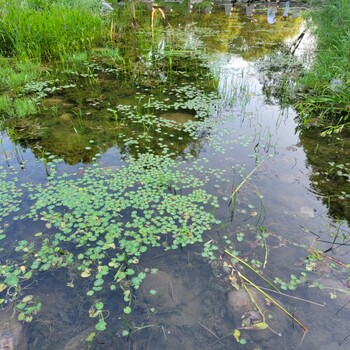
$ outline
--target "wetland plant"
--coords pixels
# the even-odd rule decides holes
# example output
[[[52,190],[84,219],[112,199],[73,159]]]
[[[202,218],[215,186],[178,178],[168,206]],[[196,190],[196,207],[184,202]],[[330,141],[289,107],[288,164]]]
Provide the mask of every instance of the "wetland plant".
[[[349,1],[328,0],[319,5],[317,1],[309,1],[312,3],[317,3],[314,8],[307,15],[311,22],[313,31],[318,41],[318,48],[314,65],[306,73],[300,82],[304,88],[304,92],[296,106],[306,124],[314,117],[318,118],[327,125],[328,124],[334,125],[340,128],[343,123],[349,126],[350,118],[349,103],[350,95],[349,91],[350,71],[349,67],[350,58],[349,54],[350,50],[350,45],[348,29],[348,25],[350,22],[350,5]],[[331,129],[332,132],[338,129],[336,128]]]
[[[81,279],[89,279],[85,293],[91,300],[92,308],[89,312],[90,316],[97,319],[96,330],[101,331],[107,327],[102,299],[106,288],[112,291],[118,289],[122,290],[126,304],[124,314],[130,313],[133,306],[132,290],[137,289],[147,273],[137,266],[143,254],[153,247],[162,247],[166,250],[175,249],[203,241],[202,234],[218,222],[209,211],[211,206],[217,207],[217,199],[203,190],[204,180],[197,178],[179,164],[167,157],[162,157],[146,154],[114,171],[97,166],[81,168],[74,174],[58,174],[54,164],[49,165],[50,174],[46,183],[18,185],[16,177],[10,176],[5,169],[1,169],[0,178],[1,220],[10,217],[17,221],[30,220],[37,221],[43,230],[33,232],[29,238],[15,242],[16,258],[10,257],[4,260],[0,273],[3,281],[0,286],[5,298],[0,300],[2,304],[10,302],[10,290],[16,290],[16,298],[12,301],[19,312],[18,318],[29,322],[35,314],[39,312],[41,305],[37,298],[26,296],[28,282],[37,274],[57,268],[69,268],[74,279],[68,283],[71,288]],[[30,198],[31,206],[26,209],[20,210],[24,194]],[[4,226],[0,233],[0,240],[10,239]]]
[[[15,92],[20,92],[25,85],[39,78],[41,74],[39,70],[39,64],[31,61],[15,61],[11,59],[5,58],[0,58],[0,86],[2,91],[7,91],[11,90]]]
[[[12,118],[17,118],[21,119],[38,112],[37,101],[32,98],[18,98],[12,99],[5,95],[0,97],[0,112]]]
[[[30,1],[24,2],[17,0],[11,0],[1,4],[3,16],[0,25],[0,31],[2,34],[0,41],[0,54],[7,56],[13,56],[20,57],[24,59],[33,58],[41,60],[60,59],[65,54],[82,51],[90,49],[105,37],[103,19],[99,13],[84,6],[66,4],[60,1],[48,2],[43,2],[38,6],[35,1]]]

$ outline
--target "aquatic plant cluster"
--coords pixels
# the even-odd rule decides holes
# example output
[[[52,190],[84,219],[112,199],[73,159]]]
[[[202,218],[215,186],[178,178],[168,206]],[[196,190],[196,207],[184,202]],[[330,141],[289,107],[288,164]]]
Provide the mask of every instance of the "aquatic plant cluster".
[[[72,174],[57,174],[54,164],[61,160],[54,161],[50,168],[50,176],[45,184],[26,184],[18,186],[16,177],[8,178],[6,169],[1,169],[1,180],[2,221],[11,214],[19,212],[12,220],[20,221],[31,220],[43,222],[41,231],[34,234],[33,241],[21,240],[15,243],[15,249],[21,256],[15,263],[12,259],[2,263],[1,275],[4,280],[0,287],[5,296],[0,300],[3,305],[15,299],[10,291],[14,289],[23,301],[16,304],[21,320],[31,321],[33,313],[37,312],[40,307],[39,300],[36,305],[23,306],[28,297],[22,294],[21,289],[36,272],[63,267],[74,268],[82,277],[91,279],[90,287],[86,292],[88,296],[94,296],[92,303],[107,286],[111,290],[122,288],[127,305],[124,312],[130,313],[132,288],[137,289],[146,274],[137,268],[138,261],[149,248],[163,246],[165,250],[181,247],[203,241],[202,234],[214,224],[219,223],[208,209],[218,207],[217,199],[203,190],[207,177],[198,178],[185,169],[181,169],[181,163],[165,157],[146,154],[137,159],[130,159],[128,164],[116,170],[111,170],[97,165],[83,168]],[[25,196],[29,196],[31,203],[30,207],[20,211],[21,199]],[[101,331],[107,326],[101,314],[96,329]],[[4,240],[6,233],[6,225],[12,225],[9,220],[5,225],[0,238]],[[204,171],[197,166],[199,172]]]
[[[169,89],[164,88],[163,92],[164,96],[169,96],[163,100],[145,95],[137,94],[137,106],[123,104],[117,105],[116,108],[108,108],[118,126],[123,127],[129,126],[132,130],[132,134],[125,132],[120,132],[118,136],[125,148],[129,153],[134,154],[141,151],[154,152],[173,157],[179,155],[187,144],[186,140],[198,140],[200,135],[208,128],[205,118],[209,116],[214,107],[218,101],[217,94],[213,92],[207,93],[200,87],[198,83],[185,83]],[[176,112],[186,111],[185,118],[188,118],[185,123],[181,124],[170,118],[166,118],[167,114],[159,114],[160,111],[167,112],[176,117]]]

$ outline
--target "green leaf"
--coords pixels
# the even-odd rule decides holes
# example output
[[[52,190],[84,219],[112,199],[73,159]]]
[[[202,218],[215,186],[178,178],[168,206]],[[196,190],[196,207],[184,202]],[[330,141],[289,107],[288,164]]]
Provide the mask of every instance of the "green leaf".
[[[94,286],[97,287],[102,286],[104,282],[104,280],[102,279],[97,279],[96,281],[95,279]]]
[[[12,274],[8,276],[7,277],[5,280],[5,284],[6,284],[11,287],[13,286],[17,286],[19,282],[19,278],[16,276]]]
[[[23,278],[26,279],[26,280],[31,278],[33,273],[31,272],[33,271],[28,271],[27,273],[23,275]]]
[[[34,297],[33,295],[29,295],[25,296],[22,300],[23,303],[27,303],[31,301]]]
[[[104,305],[102,302],[99,302],[95,304],[96,309],[98,310],[102,310]]]
[[[91,343],[95,337],[96,335],[96,333],[95,332],[91,332],[86,338],[85,340],[87,343]]]
[[[126,306],[123,310],[125,314],[130,314],[132,310],[129,306]]]
[[[33,320],[33,316],[26,316],[25,319],[25,321],[29,323],[30,322]]]
[[[99,331],[104,331],[106,328],[106,321],[105,323],[104,319],[100,319],[98,323],[95,326],[96,330]]]
[[[268,328],[268,324],[265,322],[261,322],[254,324],[248,327],[244,327],[245,329],[254,330],[263,330]]]
[[[239,329],[235,329],[233,333],[233,335],[236,341],[238,342],[240,341],[240,337],[241,333]]]
[[[126,275],[131,275],[135,274],[135,271],[133,269],[129,268],[125,271]]]

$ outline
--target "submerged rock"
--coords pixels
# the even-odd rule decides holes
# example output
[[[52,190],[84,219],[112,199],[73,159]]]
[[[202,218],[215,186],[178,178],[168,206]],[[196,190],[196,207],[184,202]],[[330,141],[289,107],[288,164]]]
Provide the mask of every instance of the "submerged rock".
[[[192,290],[187,289],[178,279],[165,272],[159,271],[156,273],[152,273],[147,276],[142,283],[139,290],[139,298],[147,309],[157,312],[158,319],[161,319],[163,323],[169,326],[189,326],[197,323],[198,315],[201,313],[203,306],[198,298],[194,295]]]
[[[147,276],[141,285],[140,290],[142,294],[144,300],[147,304],[164,308],[170,308],[178,306],[181,304],[181,300],[186,300],[186,291],[179,281],[175,278],[164,272],[160,271],[156,273],[152,273]]]
[[[266,340],[276,335],[281,335],[286,330],[290,323],[288,317],[280,308],[269,301],[267,302],[264,298],[255,288],[249,287],[248,289],[249,293],[243,288],[229,292],[228,296],[227,307],[229,315],[238,323],[241,330],[245,330],[253,340],[257,341],[262,340]],[[257,324],[262,325],[264,321],[263,317],[257,309],[256,304],[258,305],[264,315],[268,328],[261,327],[261,328],[253,326]],[[279,302],[280,305],[284,306]]]
[[[109,3],[103,0],[101,2],[101,11],[103,15],[109,14],[108,13],[113,11],[114,9]]]
[[[168,113],[164,113],[159,116],[160,118],[173,121],[180,125],[184,124],[185,123],[190,120],[194,120],[194,118],[193,114],[188,113],[184,112],[166,112]]]
[[[254,310],[255,306],[252,300],[253,297],[254,299],[259,304],[263,302],[257,293],[255,289],[250,288],[249,291],[251,294],[252,298],[250,297],[244,288],[237,290],[233,290],[229,292],[227,305],[228,311],[232,319],[237,319],[237,315],[240,318],[246,311]]]
[[[72,118],[72,114],[68,113],[65,113],[59,116],[59,120],[63,122],[70,122]]]
[[[28,350],[28,343],[25,325],[17,320],[16,315],[12,311],[12,310],[7,308],[7,309],[0,310],[0,350]]]
[[[96,327],[92,326],[83,330],[74,337],[67,342],[63,350],[83,350],[87,349],[87,346],[86,339],[90,333],[95,332],[95,328]]]

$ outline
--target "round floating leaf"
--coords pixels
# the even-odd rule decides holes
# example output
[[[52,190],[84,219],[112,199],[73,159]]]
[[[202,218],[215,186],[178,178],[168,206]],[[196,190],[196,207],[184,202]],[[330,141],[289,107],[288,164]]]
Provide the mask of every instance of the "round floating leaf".
[[[34,297],[33,295],[29,295],[25,296],[22,300],[22,302],[27,303],[31,301]]]
[[[103,285],[104,282],[103,279],[97,279],[96,281],[95,279],[94,285],[95,287],[99,287],[99,286]]]
[[[127,330],[123,330],[121,334],[123,334],[121,335],[125,337],[129,335],[129,331]]]
[[[12,287],[13,286],[17,286],[19,282],[19,278],[16,276],[12,274],[6,277],[5,282],[8,286]]]
[[[99,302],[95,304],[96,309],[98,310],[102,310],[104,305],[102,302]]]
[[[130,310],[132,309],[128,306],[123,309],[123,310],[125,314],[130,314],[132,310]]]
[[[100,319],[98,323],[95,326],[96,330],[100,331],[104,331],[106,328],[106,321],[105,323],[104,319]]]

